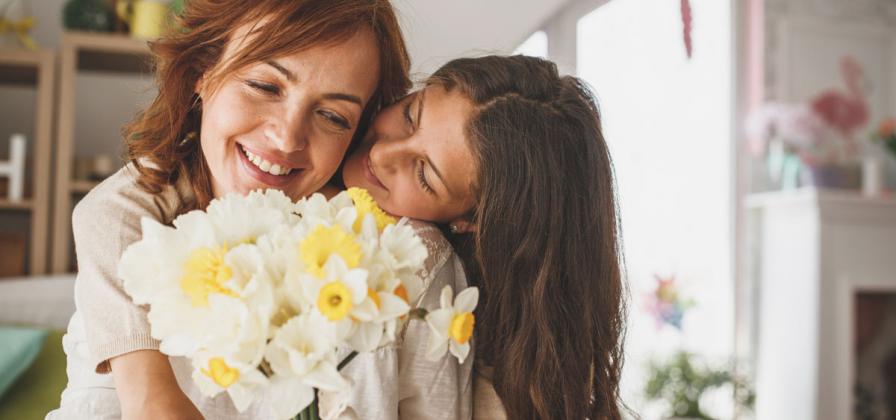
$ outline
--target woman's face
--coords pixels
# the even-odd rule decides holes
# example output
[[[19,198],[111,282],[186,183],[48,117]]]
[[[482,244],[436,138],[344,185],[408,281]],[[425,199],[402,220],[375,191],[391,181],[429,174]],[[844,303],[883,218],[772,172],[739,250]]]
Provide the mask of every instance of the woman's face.
[[[437,85],[432,85],[383,110],[376,118],[359,148],[347,160],[343,169],[343,180],[347,186],[366,188],[382,208],[391,214],[436,222],[452,222],[464,216],[473,206],[472,186],[476,177],[476,169],[465,128],[474,109],[473,104],[457,90],[449,91]]]
[[[320,189],[332,177],[342,160],[359,121],[364,107],[375,91],[379,78],[379,51],[372,31],[365,28],[341,44],[315,48],[257,63],[225,76],[221,84],[210,95],[202,90],[202,80],[197,88],[203,101],[200,141],[204,156],[211,172],[213,192],[216,198],[232,192],[244,194],[256,189],[274,188],[282,190],[293,199],[304,197]],[[238,31],[225,49],[224,60],[231,56],[245,36]]]

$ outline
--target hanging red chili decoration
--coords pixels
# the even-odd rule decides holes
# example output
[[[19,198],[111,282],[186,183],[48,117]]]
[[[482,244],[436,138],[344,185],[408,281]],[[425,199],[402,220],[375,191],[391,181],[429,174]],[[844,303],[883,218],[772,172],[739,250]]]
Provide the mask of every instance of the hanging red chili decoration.
[[[683,39],[687,55],[689,59],[692,57],[692,52],[693,48],[691,35],[692,31],[692,12],[690,2],[690,0],[681,0],[681,17],[683,25]]]

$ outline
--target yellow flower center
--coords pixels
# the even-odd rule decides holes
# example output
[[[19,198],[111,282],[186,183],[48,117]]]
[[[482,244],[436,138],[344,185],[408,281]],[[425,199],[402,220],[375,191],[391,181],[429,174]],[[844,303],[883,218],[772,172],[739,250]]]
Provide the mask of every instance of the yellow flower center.
[[[334,281],[323,286],[320,291],[317,301],[318,308],[323,315],[332,321],[337,321],[346,317],[353,307],[351,292],[347,286],[339,281]]]
[[[355,208],[357,212],[357,218],[353,226],[355,233],[360,232],[362,222],[367,214],[372,214],[376,223],[378,231],[382,231],[386,226],[397,223],[395,218],[390,216],[382,210],[372,198],[367,190],[355,187],[346,190],[349,196],[355,204]]]
[[[403,300],[407,303],[410,303],[408,293],[406,288],[402,285],[398,285],[393,292],[394,294]]]
[[[328,227],[319,224],[299,245],[300,258],[304,263],[308,272],[320,278],[324,277],[323,267],[331,255],[335,254],[340,256],[349,268],[354,268],[359,265],[362,257],[362,252],[359,244],[355,241],[354,236],[339,225]]]
[[[475,323],[475,316],[470,312],[463,312],[454,316],[449,327],[449,336],[459,344],[463,344],[469,341],[472,336]]]
[[[182,291],[191,298],[191,304],[195,307],[203,307],[208,305],[208,296],[212,293],[218,293],[234,297],[238,296],[235,292],[223,286],[232,276],[232,269],[223,261],[227,251],[227,247],[216,247],[214,248],[199,248],[192,251],[184,265],[184,273],[180,283]]]
[[[377,293],[372,288],[368,288],[368,296],[374,303],[377,309],[380,309],[381,305],[381,301]]]
[[[234,383],[239,379],[240,374],[238,370],[227,365],[223,358],[212,358],[209,362],[209,370],[202,369],[202,373],[209,377],[218,385],[224,388],[228,387]]]

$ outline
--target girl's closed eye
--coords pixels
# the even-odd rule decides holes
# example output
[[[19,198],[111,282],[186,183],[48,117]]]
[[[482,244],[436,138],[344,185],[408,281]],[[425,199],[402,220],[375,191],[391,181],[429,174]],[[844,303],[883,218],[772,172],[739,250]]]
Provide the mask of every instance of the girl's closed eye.
[[[414,127],[414,123],[410,113],[412,101],[409,101],[404,105],[403,110],[403,114],[406,121],[408,125],[409,126],[413,128]]]
[[[424,162],[421,160],[418,166],[417,174],[418,180],[422,189],[429,194],[434,194],[434,191],[426,180],[424,169]]]

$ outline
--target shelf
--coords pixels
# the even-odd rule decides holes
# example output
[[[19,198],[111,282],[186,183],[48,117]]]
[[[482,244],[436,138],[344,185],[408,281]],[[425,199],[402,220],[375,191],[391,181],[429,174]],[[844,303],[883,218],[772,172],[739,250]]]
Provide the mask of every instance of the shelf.
[[[769,206],[788,205],[810,201],[829,204],[834,203],[852,205],[860,204],[867,205],[887,206],[896,208],[896,199],[890,191],[873,197],[863,195],[861,191],[854,190],[832,189],[809,187],[797,188],[799,189],[780,191],[773,191],[751,194],[746,197],[745,204],[748,208],[760,208]]]
[[[70,184],[70,190],[72,194],[86,194],[100,183],[96,181],[84,180],[73,180]]]
[[[4,198],[0,198],[0,210],[8,210],[29,211],[33,210],[34,204],[32,200],[12,201],[8,199]]]
[[[77,52],[78,70],[86,71],[120,73],[150,73],[152,68],[151,55],[147,41],[135,39],[128,36],[84,32],[68,31],[62,35],[62,48],[71,48]]]
[[[41,65],[52,60],[52,56],[47,52],[5,48],[0,48],[0,84],[7,85],[15,85],[36,86],[38,79],[38,75]]]

